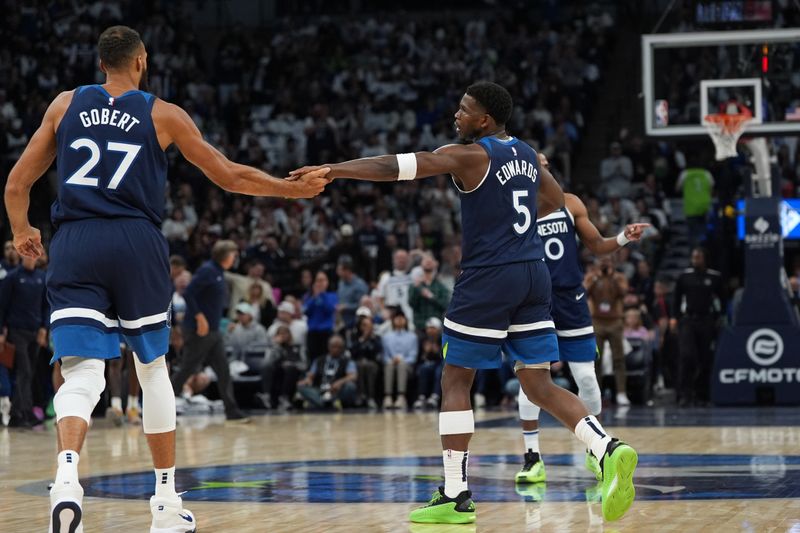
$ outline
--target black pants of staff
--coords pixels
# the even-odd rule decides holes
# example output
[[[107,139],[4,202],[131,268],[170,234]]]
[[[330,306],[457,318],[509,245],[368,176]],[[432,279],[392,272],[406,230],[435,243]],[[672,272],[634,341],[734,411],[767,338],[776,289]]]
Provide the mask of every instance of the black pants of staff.
[[[16,418],[29,420],[33,418],[32,408],[33,382],[39,348],[36,341],[37,331],[32,331],[16,329],[9,329],[7,341],[15,346],[15,383],[12,404],[13,413]]]
[[[179,397],[183,386],[190,376],[198,372],[206,365],[211,366],[217,376],[217,383],[220,396],[224,404],[226,416],[230,417],[241,414],[234,398],[232,381],[230,376],[229,363],[226,357],[222,335],[219,331],[210,331],[206,336],[200,337],[194,332],[185,332],[186,339],[182,355],[179,361],[180,367],[171,377],[171,382],[175,395]]]
[[[710,379],[714,356],[712,348],[713,341],[716,337],[716,326],[714,318],[706,315],[698,317],[683,317],[679,323],[678,340],[679,345],[678,386],[678,399],[681,404],[694,403],[705,403],[709,401],[710,395]]]

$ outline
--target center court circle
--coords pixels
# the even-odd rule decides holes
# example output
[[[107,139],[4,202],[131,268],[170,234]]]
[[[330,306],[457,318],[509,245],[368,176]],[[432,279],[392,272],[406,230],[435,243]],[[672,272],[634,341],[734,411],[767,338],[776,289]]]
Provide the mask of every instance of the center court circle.
[[[425,502],[443,481],[441,475],[441,456],[426,457],[393,457],[223,465],[181,469],[176,474],[176,489],[187,492],[182,498],[189,501],[285,503],[379,503]],[[638,501],[787,498],[796,497],[796,488],[800,483],[800,456],[739,455],[641,454],[635,480]],[[549,481],[543,486],[515,486],[512,478],[521,465],[517,455],[485,455],[470,457],[470,485],[477,502],[551,501],[556,502],[585,501],[597,492],[595,479],[583,468],[583,455],[549,454],[545,456]],[[153,493],[154,473],[149,471],[81,478],[86,497],[147,500]],[[20,492],[46,496],[48,480],[19,487]]]

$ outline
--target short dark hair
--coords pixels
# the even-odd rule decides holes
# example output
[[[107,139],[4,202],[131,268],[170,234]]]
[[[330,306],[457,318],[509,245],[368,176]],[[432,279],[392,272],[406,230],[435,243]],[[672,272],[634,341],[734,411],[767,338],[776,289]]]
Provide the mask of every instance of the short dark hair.
[[[107,68],[116,69],[125,66],[127,62],[133,59],[142,43],[141,37],[138,32],[127,26],[118,25],[107,28],[100,36],[98,42],[98,50],[99,58]]]
[[[219,240],[213,245],[211,253],[212,260],[217,263],[221,263],[232,253],[238,251],[238,245],[234,241],[228,240]]]
[[[507,90],[494,82],[482,81],[471,85],[466,89],[466,94],[474,98],[486,111],[495,121],[499,125],[505,125],[510,118],[513,110],[513,102],[511,96]]]
[[[176,254],[171,256],[170,255],[169,262],[171,266],[180,267],[186,267],[186,262],[184,258],[181,256]]]

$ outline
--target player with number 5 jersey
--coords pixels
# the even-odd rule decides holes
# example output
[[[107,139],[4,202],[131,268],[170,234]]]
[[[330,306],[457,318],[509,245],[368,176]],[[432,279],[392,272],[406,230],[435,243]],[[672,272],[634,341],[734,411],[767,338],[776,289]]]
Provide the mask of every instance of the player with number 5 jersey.
[[[503,351],[512,358],[521,386],[527,395],[576,433],[602,464],[608,483],[603,490],[604,516],[611,521],[623,516],[635,498],[632,478],[638,457],[631,447],[611,438],[575,395],[553,384],[550,378],[549,363],[558,358],[557,338],[550,312],[551,280],[545,261],[543,243],[537,231],[537,212],[550,211],[564,207],[564,194],[550,173],[539,165],[536,152],[524,142],[507,134],[505,126],[514,109],[510,94],[502,87],[492,82],[479,82],[468,87],[455,114],[456,132],[465,144],[446,145],[434,151],[372,157],[319,167],[305,167],[291,173],[297,177],[322,168],[331,168],[329,177],[362,179],[376,181],[409,180],[450,173],[461,197],[463,270],[455,285],[452,301],[445,315],[443,345],[442,403],[439,421],[445,480],[426,506],[412,511],[410,521],[428,523],[468,523],[476,521],[475,506],[468,488],[468,445],[475,428],[470,393],[476,369],[499,367]]]
[[[56,231],[51,244],[47,283],[55,361],[60,361],[64,382],[54,398],[58,439],[58,468],[50,496],[50,532],[83,532],[83,491],[78,480],[78,462],[92,412],[104,388],[104,360],[119,357],[120,335],[134,351],[136,369],[143,392],[143,427],[152,454],[156,477],[155,495],[151,499],[151,533],[196,531],[196,522],[175,490],[175,401],[165,361],[169,338],[171,289],[167,243],[159,228],[163,214],[167,167],[166,149],[174,143],[184,156],[214,182],[228,191],[261,196],[314,197],[324,189],[328,169],[320,169],[298,181],[277,179],[257,169],[233,163],[205,141],[187,113],[178,106],[164,102],[147,91],[147,52],[137,32],[123,25],[105,29],[98,41],[99,68],[107,75],[105,84],[84,86],[59,94],[48,108],[37,131],[9,175],[4,197],[17,251],[23,256],[38,257],[44,253],[39,230],[30,225],[27,214],[32,184],[57,160],[58,196],[52,208],[52,221]]]

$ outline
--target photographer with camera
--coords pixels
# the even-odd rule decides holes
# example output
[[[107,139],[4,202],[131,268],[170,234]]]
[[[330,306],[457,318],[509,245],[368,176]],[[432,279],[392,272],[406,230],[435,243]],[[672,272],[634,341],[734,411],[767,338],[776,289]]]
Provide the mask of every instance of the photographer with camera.
[[[631,405],[626,393],[626,376],[625,359],[623,345],[623,300],[628,290],[628,282],[624,275],[616,271],[613,256],[604,256],[596,263],[596,267],[587,271],[584,283],[592,317],[598,348],[602,350],[606,341],[610,344],[612,356],[616,388],[616,403],[620,406],[626,406]]]
[[[299,393],[313,406],[319,408],[332,406],[337,409],[354,405],[356,397],[356,389],[357,369],[356,365],[345,352],[345,341],[340,335],[333,335],[328,342],[328,354],[315,359],[305,378],[297,383]]]

